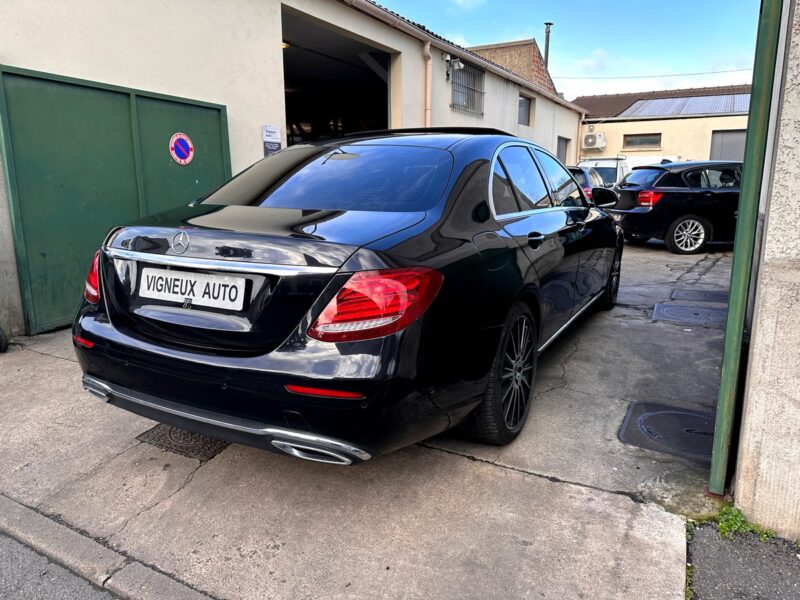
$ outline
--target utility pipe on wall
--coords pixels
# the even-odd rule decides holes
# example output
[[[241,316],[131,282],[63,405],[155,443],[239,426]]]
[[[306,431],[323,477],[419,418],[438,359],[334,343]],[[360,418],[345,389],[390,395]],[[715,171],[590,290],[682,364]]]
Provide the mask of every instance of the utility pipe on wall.
[[[425,59],[425,66],[424,99],[424,127],[431,127],[432,121],[432,64],[431,43],[429,39],[423,46],[423,55]]]
[[[549,65],[549,54],[550,40],[551,28],[554,23],[550,22],[545,22],[545,40],[544,63],[546,69]]]

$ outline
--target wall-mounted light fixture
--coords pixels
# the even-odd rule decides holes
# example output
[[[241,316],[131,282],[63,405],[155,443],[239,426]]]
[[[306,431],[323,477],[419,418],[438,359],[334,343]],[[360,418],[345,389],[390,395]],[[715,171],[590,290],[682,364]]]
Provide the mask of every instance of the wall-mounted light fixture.
[[[442,57],[446,64],[446,81],[449,81],[451,77],[451,72],[454,71],[460,70],[464,68],[464,63],[458,58],[452,58],[450,54],[443,53]]]

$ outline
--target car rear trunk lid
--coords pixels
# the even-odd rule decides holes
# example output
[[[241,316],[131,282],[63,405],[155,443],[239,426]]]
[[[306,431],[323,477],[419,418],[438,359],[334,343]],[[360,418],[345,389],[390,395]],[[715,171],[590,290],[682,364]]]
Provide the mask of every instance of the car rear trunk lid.
[[[362,211],[331,211],[235,206],[202,205],[185,207],[150,217],[137,224],[114,231],[105,244],[102,259],[103,287],[110,318],[116,327],[151,341],[204,352],[253,355],[266,353],[276,348],[293,332],[341,265],[359,247],[420,222],[426,213],[389,213]]]

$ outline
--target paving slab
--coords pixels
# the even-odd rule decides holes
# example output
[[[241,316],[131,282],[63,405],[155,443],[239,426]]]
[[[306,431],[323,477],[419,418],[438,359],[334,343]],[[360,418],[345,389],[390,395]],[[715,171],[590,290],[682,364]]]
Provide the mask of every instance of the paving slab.
[[[200,465],[200,461],[165,451],[150,445],[141,443],[100,465],[87,476],[79,478],[43,500],[39,505],[40,510],[64,520],[81,530],[90,531],[93,536],[105,539],[122,529],[131,518],[154,506],[176,492],[189,480]]]
[[[153,422],[107,405],[91,397],[82,389],[80,368],[75,362],[12,346],[7,353],[0,355],[0,465],[0,492],[31,505],[35,505],[68,483],[90,472],[99,465],[137,444],[135,436],[152,426]],[[61,337],[68,337],[68,332],[60,332]]]
[[[191,482],[164,502],[130,521],[124,530],[110,539],[111,545],[169,572],[181,573],[184,580],[216,595],[246,599],[315,597],[336,598],[398,597],[409,598],[509,598],[544,597],[563,598],[682,598],[685,549],[683,520],[653,504],[639,504],[626,497],[561,483],[426,448],[413,447],[349,469],[334,469],[240,446],[232,446],[198,470]]]

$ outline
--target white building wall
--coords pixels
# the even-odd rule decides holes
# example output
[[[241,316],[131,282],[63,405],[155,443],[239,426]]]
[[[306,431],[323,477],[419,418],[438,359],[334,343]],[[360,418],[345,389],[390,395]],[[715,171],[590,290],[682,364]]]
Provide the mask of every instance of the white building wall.
[[[454,110],[450,107],[452,96],[451,82],[446,80],[446,64],[442,57],[442,52],[438,50],[433,53],[433,102],[432,125],[437,126],[467,126],[496,128],[533,141],[555,154],[557,146],[557,137],[563,137],[570,140],[568,159],[569,164],[575,164],[576,158],[577,138],[580,125],[580,113],[557,103],[529,89],[524,90],[517,84],[491,72],[485,72],[484,114],[482,116]],[[518,125],[518,113],[519,97],[521,92],[535,100],[531,116],[531,126]]]

